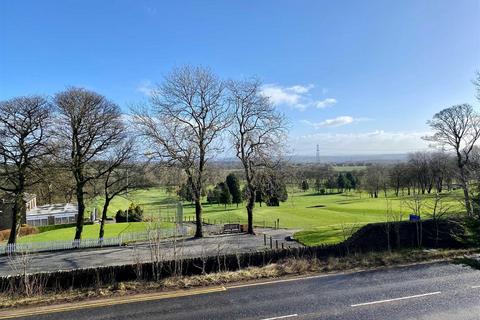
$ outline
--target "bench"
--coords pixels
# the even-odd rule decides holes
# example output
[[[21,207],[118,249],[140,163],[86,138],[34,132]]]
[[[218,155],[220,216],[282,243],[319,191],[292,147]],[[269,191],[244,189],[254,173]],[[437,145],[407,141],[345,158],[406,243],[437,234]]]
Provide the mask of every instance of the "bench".
[[[224,233],[236,233],[240,232],[240,224],[234,224],[230,223],[232,224],[225,224],[223,230]]]

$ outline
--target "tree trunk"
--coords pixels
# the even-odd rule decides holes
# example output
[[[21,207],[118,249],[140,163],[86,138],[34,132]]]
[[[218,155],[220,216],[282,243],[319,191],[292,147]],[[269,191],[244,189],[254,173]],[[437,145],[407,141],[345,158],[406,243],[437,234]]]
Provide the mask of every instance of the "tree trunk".
[[[460,178],[463,191],[465,200],[465,205],[468,217],[472,217],[473,213],[472,214],[472,209],[469,192],[467,179],[464,167],[462,165],[460,168]]]
[[[202,209],[201,200],[199,199],[195,199],[195,205],[196,225],[196,229],[195,236],[196,238],[200,238],[203,237],[202,222]]]
[[[18,218],[21,211],[21,207],[19,201],[23,201],[23,197],[21,196],[16,196],[14,202],[12,210],[12,221],[9,238],[8,243],[9,244],[15,244],[17,236],[17,232]]]
[[[76,190],[77,203],[78,209],[78,213],[76,225],[76,229],[75,236],[74,240],[80,240],[82,235],[84,220],[84,215],[85,207],[84,198],[83,185],[78,184]]]
[[[103,239],[104,235],[104,228],[105,222],[107,218],[107,212],[111,199],[110,199],[107,197],[104,204],[102,212],[102,217],[100,225],[99,238],[99,239]]]
[[[247,220],[248,222],[247,233],[250,234],[254,235],[255,234],[253,226],[253,211],[255,200],[255,191],[252,196],[252,193],[249,197],[247,204]]]

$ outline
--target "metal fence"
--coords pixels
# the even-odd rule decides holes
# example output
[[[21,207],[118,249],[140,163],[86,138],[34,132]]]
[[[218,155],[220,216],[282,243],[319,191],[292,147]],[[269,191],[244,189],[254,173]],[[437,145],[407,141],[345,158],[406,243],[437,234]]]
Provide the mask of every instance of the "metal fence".
[[[202,218],[202,225],[222,225],[234,223],[241,224],[247,224],[247,219],[228,218],[224,219],[214,218],[216,219],[210,218]],[[281,228],[280,219],[274,219],[272,220],[254,220],[254,227],[266,228],[275,229]],[[174,216],[166,216],[158,218],[160,222],[181,223],[196,223],[196,219],[194,215],[188,215],[184,216],[182,221],[177,221]]]
[[[60,250],[64,250],[84,248],[94,248],[110,246],[120,246],[129,243],[144,241],[157,238],[170,238],[176,236],[180,237],[188,235],[188,228],[184,227],[177,227],[179,228],[159,229],[142,232],[136,232],[121,234],[117,237],[98,239],[88,239],[61,241],[38,242],[20,243],[0,245],[0,254],[19,253],[27,253]]]

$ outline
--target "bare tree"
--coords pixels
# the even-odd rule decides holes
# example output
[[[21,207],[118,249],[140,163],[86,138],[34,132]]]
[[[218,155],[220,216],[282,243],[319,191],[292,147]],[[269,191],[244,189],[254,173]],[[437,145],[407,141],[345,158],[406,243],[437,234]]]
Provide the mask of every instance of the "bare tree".
[[[476,91],[476,96],[478,101],[479,100],[480,102],[480,71],[477,71],[476,73],[476,77],[473,81],[473,83],[475,87]]]
[[[445,109],[434,115],[433,119],[427,122],[434,131],[433,136],[425,137],[426,140],[432,141],[441,145],[449,147],[455,151],[457,160],[457,165],[459,172],[459,178],[463,191],[466,210],[468,215],[472,216],[473,214],[469,191],[468,176],[468,172],[467,168],[470,161],[470,156],[472,151],[480,136],[480,116],[469,104],[463,104],[454,106]]]
[[[57,94],[54,100],[59,118],[57,132],[58,142],[62,150],[61,155],[68,165],[75,179],[75,190],[78,209],[78,215],[76,226],[75,240],[80,240],[83,229],[85,208],[85,187],[92,179],[96,179],[106,173],[93,170],[92,164],[101,159],[110,148],[116,145],[123,139],[124,131],[120,110],[118,106],[97,93],[80,88],[70,88],[65,91]]]
[[[387,177],[385,171],[386,171],[384,166],[377,164],[373,164],[375,165],[368,166],[365,174],[365,178],[363,182],[364,187],[368,192],[372,198],[378,198],[378,194],[380,189],[384,189],[385,195],[386,198],[386,190],[385,186],[387,182]]]
[[[136,175],[131,176],[135,171],[136,167],[132,163],[134,155],[134,141],[130,139],[121,143],[111,150],[111,154],[98,168],[99,174],[103,174],[100,179],[103,183],[103,193],[104,201],[100,225],[99,238],[101,241],[104,236],[104,228],[107,217],[108,209],[111,202],[115,197],[125,193],[130,189],[136,186]]]
[[[233,126],[230,131],[237,158],[241,161],[245,174],[246,185],[248,228],[247,232],[254,235],[253,224],[253,211],[258,184],[257,180],[262,169],[269,166],[274,162],[280,159],[282,148],[282,142],[285,141],[286,128],[285,119],[274,107],[270,102],[268,97],[261,95],[261,83],[256,80],[250,81],[230,81],[229,86],[230,96],[229,101],[233,108],[234,118]]]
[[[186,173],[188,182],[192,190],[196,217],[196,230],[195,237],[202,237],[202,205],[201,200],[207,163],[210,158],[222,150],[222,146],[218,140],[224,130],[229,124],[229,112],[224,100],[224,83],[207,68],[186,66],[182,68],[174,69],[154,91],[150,103],[150,107],[135,111],[134,120],[139,126],[141,133],[155,150],[153,151],[160,159],[166,160],[169,165],[181,167]]]
[[[0,102],[0,189],[8,193],[12,196],[13,200],[11,223],[11,229],[8,243],[15,243],[21,213],[25,210],[24,199],[25,189],[39,182],[39,177],[34,174],[39,170],[38,163],[50,153],[48,127],[50,123],[50,105],[44,98],[37,96],[15,98],[7,101]]]
[[[426,202],[426,198],[418,193],[409,198],[402,200],[402,205],[408,209],[410,209],[413,214],[421,218]],[[422,230],[423,225],[420,220],[416,220],[415,223],[416,228],[416,232],[417,246],[421,246],[422,242],[423,228]]]

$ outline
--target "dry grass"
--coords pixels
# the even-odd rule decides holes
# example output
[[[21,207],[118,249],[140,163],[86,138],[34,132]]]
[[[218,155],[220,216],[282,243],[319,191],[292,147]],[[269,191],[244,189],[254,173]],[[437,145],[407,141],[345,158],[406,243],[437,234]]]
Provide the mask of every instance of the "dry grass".
[[[430,261],[451,260],[465,257],[472,254],[480,252],[479,248],[474,250],[461,249],[463,250],[431,250],[401,251],[389,253],[370,253],[339,258],[315,259],[292,258],[276,263],[269,264],[263,267],[252,267],[233,272],[220,272],[195,276],[173,277],[151,282],[139,281],[123,282],[104,287],[94,288],[87,290],[71,290],[59,292],[47,292],[41,295],[27,297],[13,294],[0,294],[0,309],[32,305],[47,305],[53,303],[63,303],[105,297],[121,296],[152,292],[167,291],[190,288],[222,285],[266,279],[271,279],[292,276],[327,273],[342,271],[351,271],[377,268]]]

